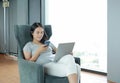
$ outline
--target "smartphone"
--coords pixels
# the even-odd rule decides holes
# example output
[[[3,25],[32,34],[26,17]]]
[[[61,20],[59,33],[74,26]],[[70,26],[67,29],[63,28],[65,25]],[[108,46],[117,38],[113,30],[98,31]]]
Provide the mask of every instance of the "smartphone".
[[[47,46],[49,46],[50,41],[48,40],[47,40],[43,43]]]

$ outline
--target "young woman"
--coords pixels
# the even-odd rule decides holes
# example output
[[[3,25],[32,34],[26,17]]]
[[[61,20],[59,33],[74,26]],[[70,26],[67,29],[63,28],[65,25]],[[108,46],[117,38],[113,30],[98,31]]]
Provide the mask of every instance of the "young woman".
[[[43,65],[45,70],[45,74],[46,72],[47,74],[61,77],[67,76],[69,81],[69,83],[78,83],[80,71],[80,69],[79,65],[75,63],[74,57],[71,55],[70,54],[63,57],[57,62],[53,62],[54,57],[52,53],[54,52],[52,51],[56,52],[56,47],[51,43],[50,42],[49,46],[46,46],[44,43],[46,39],[47,41],[47,36],[42,25],[39,23],[34,23],[31,27],[31,32],[30,32],[33,39],[33,40],[28,42],[24,47],[23,50],[24,56],[26,60],[34,61],[35,62]]]

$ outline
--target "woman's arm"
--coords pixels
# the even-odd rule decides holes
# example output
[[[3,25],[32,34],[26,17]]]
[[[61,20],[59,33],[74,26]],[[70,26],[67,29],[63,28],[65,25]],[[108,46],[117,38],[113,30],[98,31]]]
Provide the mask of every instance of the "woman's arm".
[[[38,49],[36,51],[34,55],[31,54],[31,52],[23,51],[25,59],[28,60],[32,61],[36,61],[42,52],[46,51],[48,47],[47,47],[44,45],[40,45]]]

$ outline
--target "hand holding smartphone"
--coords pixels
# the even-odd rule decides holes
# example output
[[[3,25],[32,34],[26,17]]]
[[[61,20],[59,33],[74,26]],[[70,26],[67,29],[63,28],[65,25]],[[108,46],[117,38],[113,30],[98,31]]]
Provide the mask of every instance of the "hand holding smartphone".
[[[45,46],[49,46],[50,41],[48,40],[47,40],[44,42]]]

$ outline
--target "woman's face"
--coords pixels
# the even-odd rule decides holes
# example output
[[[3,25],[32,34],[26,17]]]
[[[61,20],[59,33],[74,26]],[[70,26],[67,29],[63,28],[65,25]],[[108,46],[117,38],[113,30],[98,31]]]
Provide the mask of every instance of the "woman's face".
[[[33,40],[38,41],[40,41],[42,38],[44,34],[44,29],[40,27],[37,27],[32,34],[33,36]]]

